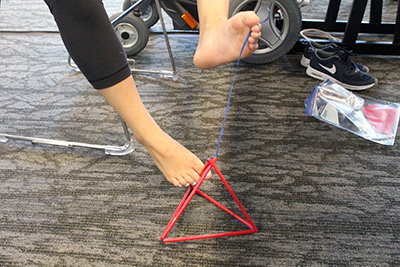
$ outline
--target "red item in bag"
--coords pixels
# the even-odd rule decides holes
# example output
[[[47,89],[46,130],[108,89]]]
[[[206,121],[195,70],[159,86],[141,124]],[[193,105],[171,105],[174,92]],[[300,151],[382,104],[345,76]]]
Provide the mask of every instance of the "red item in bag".
[[[385,107],[384,105],[374,104],[362,107],[362,112],[369,121],[371,125],[376,131],[390,135],[393,129],[397,123],[399,116],[399,109]]]

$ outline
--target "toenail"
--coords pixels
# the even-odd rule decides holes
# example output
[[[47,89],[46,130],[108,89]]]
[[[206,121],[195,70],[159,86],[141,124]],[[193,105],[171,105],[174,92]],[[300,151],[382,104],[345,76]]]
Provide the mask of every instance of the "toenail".
[[[180,185],[179,183],[179,187],[182,187],[181,183]]]
[[[187,187],[191,184],[189,183],[187,183],[186,186]]]
[[[191,185],[194,186],[198,183],[195,182]]]

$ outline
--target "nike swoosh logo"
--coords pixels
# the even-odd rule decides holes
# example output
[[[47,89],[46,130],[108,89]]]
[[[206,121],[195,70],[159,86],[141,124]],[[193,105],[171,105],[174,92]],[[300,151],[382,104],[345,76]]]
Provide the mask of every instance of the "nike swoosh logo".
[[[336,68],[334,64],[333,63],[332,67],[327,67],[319,63],[320,66],[332,74],[335,74],[336,72]]]

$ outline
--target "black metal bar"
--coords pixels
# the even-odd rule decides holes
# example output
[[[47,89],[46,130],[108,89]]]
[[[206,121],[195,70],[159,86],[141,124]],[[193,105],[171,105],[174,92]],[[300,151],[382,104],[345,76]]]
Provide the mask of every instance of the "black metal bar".
[[[124,17],[128,14],[134,9],[145,1],[147,0],[138,0],[138,1],[134,3],[126,10],[111,22],[112,26],[113,25],[118,21]]]
[[[326,26],[324,21],[308,20],[303,20],[302,23],[302,28],[304,29],[315,28],[323,30],[329,32],[343,32],[345,31],[348,24],[348,22],[344,21],[338,21],[334,24],[329,27],[330,28],[326,27]],[[396,23],[391,23],[387,22],[389,23],[382,23],[378,25],[377,24],[361,23],[360,29],[359,33],[365,33],[386,34],[393,34],[395,31],[395,27],[398,27],[394,24]]]
[[[400,56],[400,46],[398,45],[394,45],[390,42],[372,42],[358,41],[353,45],[352,52],[356,54],[373,55],[399,56]],[[293,52],[302,53],[304,52],[305,46],[304,41],[303,43],[301,39],[295,45],[292,50]],[[342,44],[338,43],[336,44],[340,45]]]
[[[381,24],[382,20],[383,1],[384,0],[371,0],[370,13],[370,21],[368,21],[372,24]]]
[[[160,21],[162,26],[164,38],[166,43],[167,48],[171,64],[174,74],[176,73],[176,67],[172,53],[169,40],[165,26],[164,19],[163,19],[161,7],[160,0],[155,0],[157,11],[158,12]]]
[[[400,42],[400,1],[398,1],[398,7],[397,11],[396,20],[395,28],[393,32],[394,32],[393,45],[395,45],[400,51],[400,46],[399,48]]]
[[[367,0],[354,0],[348,21],[348,24],[345,31],[344,37],[342,41],[345,46],[349,49],[352,49],[357,39],[358,33],[359,33],[361,28],[361,24],[365,11],[367,3]]]
[[[391,55],[400,56],[400,0],[398,3],[396,22],[382,22],[382,12],[383,0],[371,0],[370,21],[367,23],[362,21],[368,0],[354,0],[348,21],[337,21],[337,14],[339,10],[340,0],[330,0],[328,9],[325,21],[321,20],[302,20],[302,29],[315,28],[329,32],[344,33],[344,37],[342,43],[338,42],[338,45],[344,46],[356,53],[361,54],[384,55]],[[357,41],[357,37],[359,33],[388,34],[394,34],[393,42],[371,41],[367,42],[363,41]],[[303,52],[305,47],[305,46],[300,39],[296,44],[292,50],[295,52]]]
[[[324,27],[331,28],[335,23],[337,19],[338,14],[341,2],[341,0],[331,0],[329,3],[326,16],[325,21]]]
[[[380,55],[385,55],[400,56],[400,47],[397,45],[393,45],[392,42],[366,42],[362,41],[360,42],[356,42],[353,48],[353,52],[359,54]]]

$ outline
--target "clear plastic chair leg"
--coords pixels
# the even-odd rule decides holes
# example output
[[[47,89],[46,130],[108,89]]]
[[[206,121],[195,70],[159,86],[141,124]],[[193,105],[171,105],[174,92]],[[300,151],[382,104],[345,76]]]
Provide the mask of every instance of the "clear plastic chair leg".
[[[121,119],[124,132],[125,140],[125,144],[121,146],[101,145],[92,144],[76,142],[65,141],[61,140],[47,139],[31,137],[20,136],[16,135],[0,134],[0,142],[6,143],[9,139],[14,140],[28,141],[34,144],[44,144],[60,146],[68,147],[72,148],[73,147],[83,147],[95,149],[105,149],[105,154],[112,155],[121,156],[126,155],[130,153],[134,150],[133,145],[133,140],[130,134],[127,126],[125,122]]]

